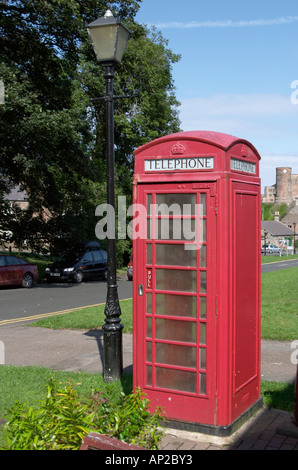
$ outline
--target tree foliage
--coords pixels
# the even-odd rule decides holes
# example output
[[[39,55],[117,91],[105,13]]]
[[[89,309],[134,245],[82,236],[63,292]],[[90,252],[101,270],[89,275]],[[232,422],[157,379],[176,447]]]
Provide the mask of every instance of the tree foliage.
[[[63,245],[82,239],[94,238],[95,216],[95,207],[106,200],[105,155],[105,104],[103,100],[91,100],[104,95],[105,86],[102,68],[98,65],[85,25],[103,15],[107,8],[107,2],[103,0],[8,0],[1,3],[0,78],[5,84],[5,104],[0,106],[1,125],[0,130],[1,148],[0,161],[0,213],[2,230],[11,230],[13,224],[15,240],[23,237],[16,233],[26,227],[26,238],[31,248],[38,250],[45,246],[63,249]],[[134,149],[155,138],[179,130],[179,123],[171,65],[180,59],[168,47],[167,41],[158,32],[135,23],[134,18],[142,0],[119,0],[109,3],[115,16],[120,15],[132,33],[122,64],[116,69],[115,94],[128,96],[115,102],[116,184],[118,191],[130,197]],[[25,214],[13,209],[8,213],[3,202],[3,193],[13,184],[20,184],[28,195],[29,207]]]

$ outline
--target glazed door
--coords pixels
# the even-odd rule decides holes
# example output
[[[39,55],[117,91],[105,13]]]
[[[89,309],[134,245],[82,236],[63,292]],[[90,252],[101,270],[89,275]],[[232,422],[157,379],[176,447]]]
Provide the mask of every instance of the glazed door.
[[[134,368],[135,384],[141,387],[147,394],[153,408],[157,405],[162,406],[167,416],[174,419],[189,420],[208,424],[215,422],[216,384],[216,278],[215,254],[216,244],[215,184],[191,183],[182,185],[174,184],[150,185],[144,185],[140,191],[140,202],[145,207],[146,235],[135,242],[136,253],[134,257],[136,273],[135,307],[137,307],[135,315],[136,331]]]

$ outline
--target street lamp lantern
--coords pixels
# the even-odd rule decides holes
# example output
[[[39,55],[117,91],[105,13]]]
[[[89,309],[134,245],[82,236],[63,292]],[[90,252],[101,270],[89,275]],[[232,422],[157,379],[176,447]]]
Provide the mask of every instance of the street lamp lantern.
[[[98,19],[87,26],[88,31],[99,63],[104,67],[104,76],[106,80],[106,95],[103,97],[106,103],[106,147],[107,169],[107,205],[113,209],[113,214],[115,214],[115,162],[114,139],[114,99],[119,98],[114,95],[113,89],[114,69],[115,65],[121,62],[126,47],[130,36],[129,30],[121,23],[119,18],[114,18],[109,9],[103,17]],[[122,333],[123,326],[120,319],[121,311],[119,303],[117,282],[116,275],[116,239],[108,237],[107,242],[108,265],[107,268],[107,296],[105,308],[105,323],[103,326],[104,354],[103,363],[103,373],[105,381],[110,382],[120,378],[123,370]]]
[[[97,58],[100,63],[107,62],[121,63],[130,35],[130,31],[122,24],[119,17],[115,18],[109,9],[103,17],[98,19],[88,25],[87,27]]]

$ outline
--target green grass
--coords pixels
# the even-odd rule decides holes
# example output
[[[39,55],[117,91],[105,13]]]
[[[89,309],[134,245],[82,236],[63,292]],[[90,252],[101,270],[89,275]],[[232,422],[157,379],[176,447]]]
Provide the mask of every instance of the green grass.
[[[295,390],[295,384],[291,383],[273,382],[265,381],[261,383],[261,395],[263,399],[264,404],[269,407],[274,408],[293,413],[294,408]]]
[[[36,402],[46,393],[48,380],[52,374],[59,381],[64,382],[72,381],[75,385],[81,397],[90,396],[92,390],[105,390],[107,384],[104,381],[102,374],[97,373],[77,372],[53,371],[43,367],[27,366],[22,367],[3,365],[0,368],[0,416],[5,417],[7,410],[18,400],[22,402],[32,403]],[[128,395],[132,389],[132,376],[124,373],[122,379],[113,383],[108,385],[113,390],[112,397],[118,395],[121,391]]]
[[[298,338],[298,266],[291,268],[262,274],[261,279],[261,320],[262,322],[261,335],[263,339],[267,339],[283,341],[292,341]]]
[[[38,321],[30,325],[40,327],[54,329],[94,329],[101,328],[104,323],[105,316],[104,314],[105,304],[102,305],[75,310],[64,314],[52,316]],[[132,333],[132,299],[120,301],[121,315],[121,322],[124,326],[123,333]]]
[[[266,264],[275,262],[286,261],[294,259],[298,259],[298,255],[297,254],[293,255],[288,255],[288,256],[283,254],[281,257],[277,255],[262,255],[261,258],[261,264]]]

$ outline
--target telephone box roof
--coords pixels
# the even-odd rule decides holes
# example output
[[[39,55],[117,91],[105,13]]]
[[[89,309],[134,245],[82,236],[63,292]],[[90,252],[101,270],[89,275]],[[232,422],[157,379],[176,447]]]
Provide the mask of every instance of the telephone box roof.
[[[227,151],[233,146],[237,144],[244,144],[249,146],[255,153],[260,160],[261,158],[258,152],[255,148],[249,141],[227,134],[218,132],[210,131],[189,131],[181,132],[170,134],[166,136],[161,137],[138,148],[135,152],[136,154],[148,147],[159,144],[163,142],[174,140],[193,140],[198,141],[217,146],[223,150]]]

